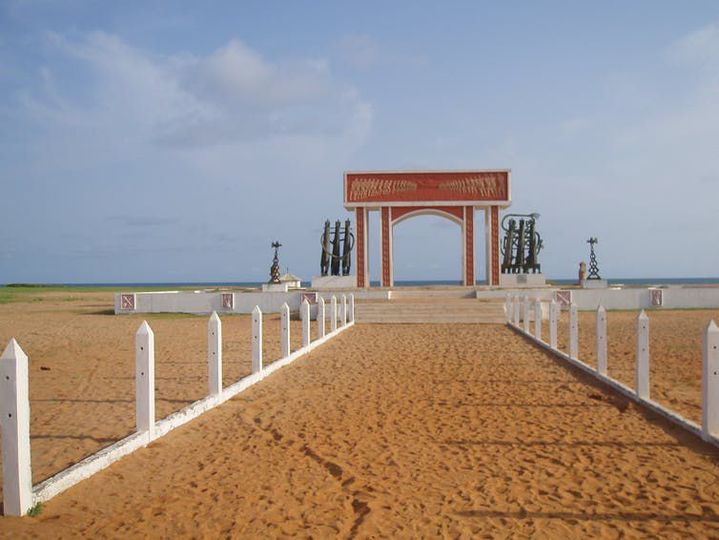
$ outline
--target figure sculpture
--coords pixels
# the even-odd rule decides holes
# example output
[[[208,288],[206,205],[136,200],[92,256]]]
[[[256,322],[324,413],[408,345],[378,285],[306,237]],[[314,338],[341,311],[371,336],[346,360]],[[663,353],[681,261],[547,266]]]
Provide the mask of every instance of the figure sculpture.
[[[579,264],[578,278],[580,284],[585,280],[587,279],[587,272],[586,263],[582,260]]]
[[[322,248],[320,264],[321,276],[333,275],[331,276],[349,275],[351,270],[351,252],[354,246],[355,239],[354,235],[351,231],[351,221],[346,219],[343,232],[340,220],[336,220],[333,233],[331,233],[331,227],[329,219],[325,221],[323,232],[321,236],[321,244]]]
[[[541,266],[538,260],[538,255],[543,247],[543,241],[536,229],[536,220],[540,217],[537,213],[527,214],[507,214],[502,221],[502,228],[505,232],[502,248],[503,261],[501,267],[502,273],[541,273]]]

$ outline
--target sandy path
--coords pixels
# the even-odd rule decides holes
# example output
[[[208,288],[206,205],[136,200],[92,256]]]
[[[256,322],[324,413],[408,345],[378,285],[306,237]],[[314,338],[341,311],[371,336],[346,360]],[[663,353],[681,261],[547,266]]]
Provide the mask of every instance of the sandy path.
[[[643,537],[659,535],[679,537],[719,535],[719,452],[623,400],[592,385],[585,377],[565,368],[503,326],[473,325],[359,325],[229,402],[50,501],[39,518],[3,518],[0,529],[6,536],[220,536],[463,537],[514,533],[544,537]]]

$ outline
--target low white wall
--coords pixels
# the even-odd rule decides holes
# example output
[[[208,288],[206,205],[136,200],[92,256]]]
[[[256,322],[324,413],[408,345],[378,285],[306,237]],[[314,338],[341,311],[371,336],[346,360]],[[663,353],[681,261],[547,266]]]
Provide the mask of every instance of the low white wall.
[[[650,288],[609,288],[607,289],[578,289],[572,290],[572,300],[580,310],[596,310],[601,303],[606,309],[630,309],[637,310],[658,307],[660,306],[652,306]],[[719,308],[719,287],[669,287],[662,288],[663,302],[662,309],[709,308]]]
[[[712,308],[719,309],[719,287],[675,287],[659,288],[662,292],[663,302],[661,306],[652,305],[651,291],[658,288],[629,288],[610,287],[602,289],[509,289],[482,291],[477,291],[476,295],[478,299],[504,299],[508,293],[512,296],[518,295],[522,300],[526,295],[533,301],[537,298],[543,301],[550,301],[556,298],[555,293],[561,290],[571,291],[571,298],[579,310],[595,310],[601,305],[610,310],[635,310],[659,308],[669,309]]]
[[[172,313],[209,314],[215,311],[219,313],[251,313],[255,306],[259,306],[263,313],[279,313],[281,306],[286,302],[291,310],[299,310],[301,299],[301,293],[296,291],[288,292],[233,292],[233,308],[229,309],[222,306],[222,294],[230,294],[229,292],[175,291],[165,291],[161,292],[123,293],[115,294],[115,314],[134,313]],[[121,299],[123,294],[135,294],[135,309],[121,309]]]

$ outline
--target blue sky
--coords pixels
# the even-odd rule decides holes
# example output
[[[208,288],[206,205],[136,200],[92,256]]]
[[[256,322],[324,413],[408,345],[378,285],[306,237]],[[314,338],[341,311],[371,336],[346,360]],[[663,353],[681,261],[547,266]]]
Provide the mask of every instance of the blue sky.
[[[608,277],[719,276],[716,224],[719,190],[719,2],[551,2],[116,2],[13,0],[0,2],[0,180],[4,205],[0,217],[0,282],[262,281],[268,277],[272,240],[282,240],[281,265],[307,279],[318,272],[318,238],[324,218],[343,218],[341,182],[343,170],[400,169],[512,168],[514,211],[541,213],[540,228],[547,246],[540,259],[549,277],[571,277],[587,254],[586,238],[598,235],[601,270]],[[460,231],[455,224],[434,216],[406,220],[395,229],[395,279],[460,279]],[[478,276],[484,277],[483,230],[477,228]],[[373,232],[372,273],[377,277],[377,241]]]

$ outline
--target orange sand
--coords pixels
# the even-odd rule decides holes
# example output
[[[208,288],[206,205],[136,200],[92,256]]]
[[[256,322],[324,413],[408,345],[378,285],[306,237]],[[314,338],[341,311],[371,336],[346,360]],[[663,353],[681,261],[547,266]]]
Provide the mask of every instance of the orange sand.
[[[2,536],[84,537],[151,536],[295,536],[391,537],[505,535],[512,533],[550,537],[719,536],[719,452],[569,369],[501,325],[359,325],[251,389],[48,502],[40,518],[0,518]],[[56,467],[89,441],[61,436],[108,438],[132,429],[132,341],[121,336],[132,333],[140,319],[83,314],[105,308],[99,294],[96,306],[65,307],[48,301],[41,306],[2,305],[2,329],[28,343],[29,354],[48,350],[50,339],[30,322],[31,311],[41,307],[54,339],[66,338],[52,354],[37,355],[31,369],[32,417],[57,436],[32,439],[34,458],[42,445],[46,471]],[[166,344],[158,359],[159,394],[166,412],[204,394],[204,318],[159,318],[151,322]],[[229,352],[237,355],[231,379],[249,368],[246,317],[229,317],[225,329]],[[84,378],[103,383],[90,404],[76,402],[90,386]],[[72,339],[89,340],[102,334],[104,346],[85,350]],[[37,401],[51,392],[55,401]],[[114,420],[124,419],[123,429],[111,424]]]
[[[719,310],[680,310],[676,311],[648,310],[650,339],[650,397],[672,410],[697,423],[701,423],[701,398],[702,336],[707,324],[712,319],[719,323]],[[636,336],[635,323],[638,312],[611,311],[607,314],[608,374],[634,389],[635,383],[636,355]],[[579,317],[579,358],[589,365],[596,367],[596,315],[591,312],[580,312]],[[563,312],[558,329],[558,345],[561,350],[568,352],[568,314]],[[545,320],[543,331],[543,340],[548,341],[548,327]]]

